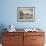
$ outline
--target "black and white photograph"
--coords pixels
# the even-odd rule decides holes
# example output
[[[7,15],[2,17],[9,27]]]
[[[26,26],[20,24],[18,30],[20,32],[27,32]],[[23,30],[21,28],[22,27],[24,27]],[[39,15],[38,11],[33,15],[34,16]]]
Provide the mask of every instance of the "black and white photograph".
[[[33,7],[18,7],[17,10],[17,20],[19,21],[23,21],[25,22],[28,21],[26,22],[30,21],[30,22],[35,20],[35,8]]]

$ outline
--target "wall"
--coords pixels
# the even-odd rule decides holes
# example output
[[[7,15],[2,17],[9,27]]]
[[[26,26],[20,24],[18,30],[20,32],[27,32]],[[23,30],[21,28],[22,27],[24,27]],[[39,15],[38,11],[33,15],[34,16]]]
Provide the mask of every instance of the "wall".
[[[34,27],[40,27],[38,26],[45,28],[46,28],[46,20],[45,22],[46,18],[46,7],[45,3],[46,5],[46,0],[1,0],[1,11],[0,20],[0,24],[4,24],[6,26],[10,24],[12,24],[17,28],[27,28],[31,27],[29,28]],[[17,22],[17,7],[35,7],[35,22]]]

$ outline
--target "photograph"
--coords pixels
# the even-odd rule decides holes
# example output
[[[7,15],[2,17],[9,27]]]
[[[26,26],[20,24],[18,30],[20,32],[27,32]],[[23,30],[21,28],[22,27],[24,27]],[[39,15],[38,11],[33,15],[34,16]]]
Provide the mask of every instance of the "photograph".
[[[35,20],[35,13],[34,9],[35,11],[34,7],[18,7],[17,10],[17,20],[19,21],[23,21],[25,22],[28,21],[26,22],[30,21],[30,22]]]

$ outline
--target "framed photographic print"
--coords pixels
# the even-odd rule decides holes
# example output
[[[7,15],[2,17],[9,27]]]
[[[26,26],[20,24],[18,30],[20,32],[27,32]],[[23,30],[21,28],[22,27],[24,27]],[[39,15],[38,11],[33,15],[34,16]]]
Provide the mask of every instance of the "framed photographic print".
[[[30,22],[35,21],[35,8],[33,7],[18,7],[17,10],[17,21],[24,22]]]

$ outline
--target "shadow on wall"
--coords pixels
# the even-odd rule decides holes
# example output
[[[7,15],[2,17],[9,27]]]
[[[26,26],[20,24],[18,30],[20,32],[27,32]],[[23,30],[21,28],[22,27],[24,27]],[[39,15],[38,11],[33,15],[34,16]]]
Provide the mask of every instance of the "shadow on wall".
[[[2,36],[3,36],[2,32],[4,32],[7,31],[2,29],[6,28],[4,24],[0,24],[0,43],[2,43]]]

